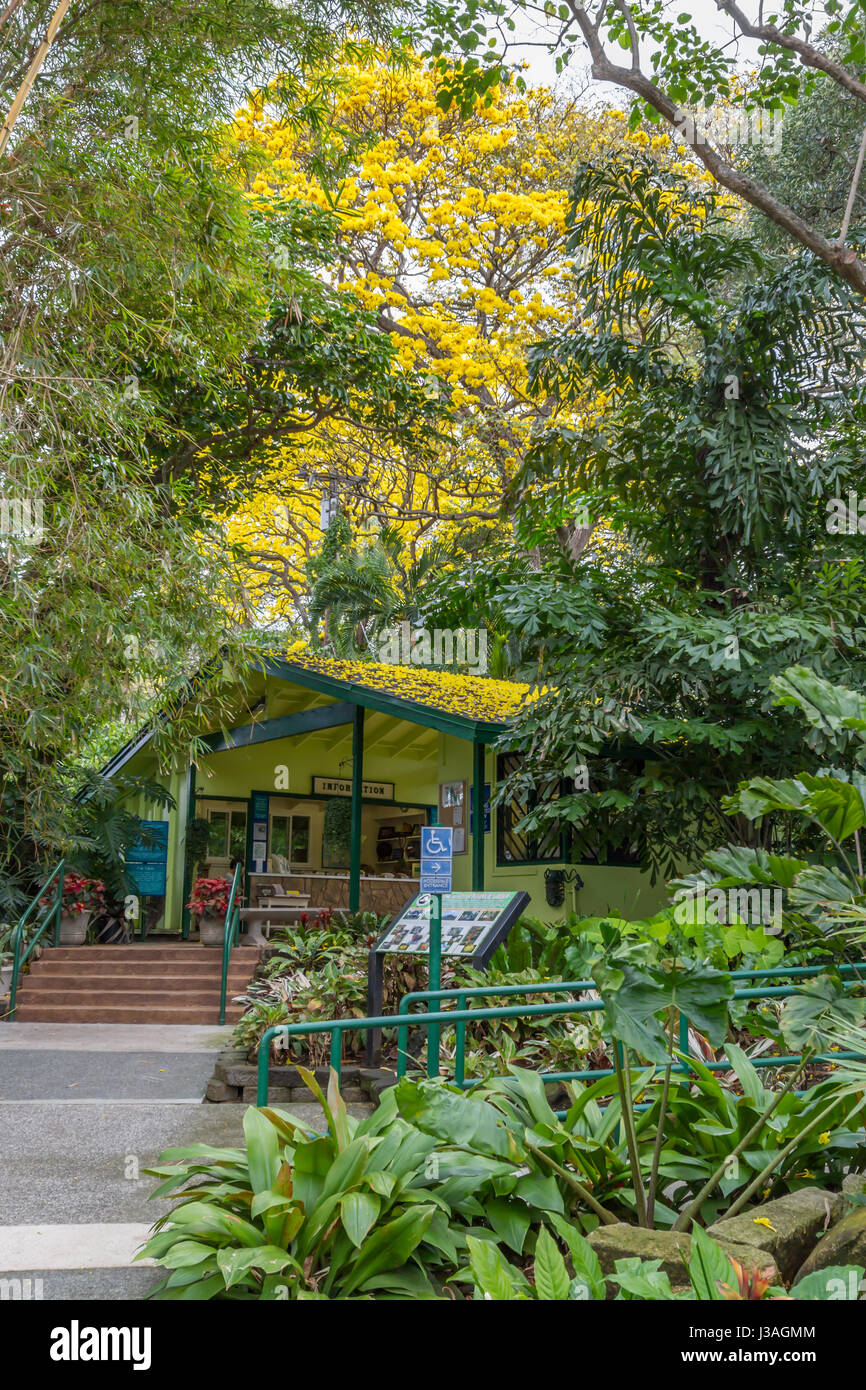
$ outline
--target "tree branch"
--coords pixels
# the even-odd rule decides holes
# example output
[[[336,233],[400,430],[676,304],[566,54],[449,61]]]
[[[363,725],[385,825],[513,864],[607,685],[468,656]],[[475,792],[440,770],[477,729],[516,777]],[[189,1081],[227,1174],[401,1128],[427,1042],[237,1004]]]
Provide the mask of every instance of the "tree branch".
[[[772,195],[764,184],[737,171],[706,141],[704,135],[696,129],[693,138],[686,141],[717,182],[740,198],[758,209],[819,258],[861,294],[866,294],[866,267],[853,250],[830,241],[786,205]],[[593,77],[632,91],[655,109],[673,126],[682,125],[682,112],[665,93],[642,72],[619,66],[610,60],[586,11],[576,0],[569,0],[570,7],[587,45],[592,61],[591,69]]]

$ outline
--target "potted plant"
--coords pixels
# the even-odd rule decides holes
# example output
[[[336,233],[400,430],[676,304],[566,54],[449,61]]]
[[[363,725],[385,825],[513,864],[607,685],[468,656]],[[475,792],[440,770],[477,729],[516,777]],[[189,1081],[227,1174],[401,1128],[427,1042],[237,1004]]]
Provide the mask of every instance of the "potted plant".
[[[94,912],[105,910],[105,886],[104,881],[85,877],[73,870],[64,875],[59,926],[59,942],[61,946],[75,946],[84,944],[90,919]],[[51,907],[55,901],[53,894],[49,894],[39,903],[43,907]]]
[[[187,907],[198,918],[199,932],[201,944],[207,946],[221,946],[224,939],[225,919],[231,888],[231,881],[226,878],[210,878],[200,877],[195,881]]]
[[[72,946],[84,944],[91,915],[105,908],[105,886],[103,881],[83,876],[75,872],[68,872],[64,878],[59,929],[59,940],[61,946]]]

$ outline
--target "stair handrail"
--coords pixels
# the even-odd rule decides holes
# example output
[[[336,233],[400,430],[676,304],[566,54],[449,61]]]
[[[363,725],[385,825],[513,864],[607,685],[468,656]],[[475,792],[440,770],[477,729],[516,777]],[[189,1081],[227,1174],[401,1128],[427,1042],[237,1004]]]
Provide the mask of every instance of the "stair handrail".
[[[241,864],[236,864],[225,916],[219,1022],[220,1026],[225,1024],[228,970],[232,950],[238,939],[240,927],[240,905],[239,901],[242,871]]]
[[[10,998],[9,1019],[14,1017],[20,972],[41,937],[50,925],[54,924],[54,946],[59,945],[59,932],[65,871],[65,859],[61,859],[29,904],[17,923],[13,939],[13,963]],[[22,954],[23,932],[35,908],[41,905],[45,896],[56,880],[56,891],[54,903],[44,909],[45,914]]]

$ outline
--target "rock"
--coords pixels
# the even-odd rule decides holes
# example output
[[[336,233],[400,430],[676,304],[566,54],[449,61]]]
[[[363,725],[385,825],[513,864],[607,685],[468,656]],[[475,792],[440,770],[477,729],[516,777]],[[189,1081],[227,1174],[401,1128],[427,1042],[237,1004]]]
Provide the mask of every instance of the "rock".
[[[293,1090],[289,1087],[282,1087],[268,1086],[267,1098],[268,1104],[276,1104],[290,1102],[293,1097]],[[243,1087],[242,1099],[246,1104],[257,1105],[257,1087],[253,1085]]]
[[[661,1270],[668,1275],[672,1289],[678,1293],[690,1287],[687,1263],[690,1255],[691,1237],[688,1233],[659,1230],[649,1230],[623,1223],[596,1227],[587,1238],[598,1257],[602,1270],[606,1274],[614,1274],[617,1260],[632,1258],[661,1260]],[[752,1245],[726,1239],[717,1241],[729,1256],[736,1259],[746,1268],[774,1266],[774,1261],[761,1249]],[[609,1286],[609,1297],[615,1296],[616,1285]],[[778,1271],[774,1268],[772,1278],[778,1281]]]
[[[853,1173],[844,1175],[842,1189],[843,1194],[852,1195],[862,1195],[866,1196],[866,1173]]]
[[[223,1050],[218,1055],[214,1070],[214,1080],[228,1082],[227,1069],[232,1067],[243,1066],[246,1060],[245,1055],[242,1051],[234,1050]]]
[[[257,1069],[248,1065],[232,1064],[225,1067],[223,1071],[223,1079],[230,1085],[241,1087],[256,1083]]]
[[[207,1100],[213,1102],[236,1102],[240,1100],[240,1089],[213,1078],[208,1084],[205,1095]]]
[[[397,1080],[396,1073],[392,1070],[380,1068],[366,1068],[361,1071],[359,1079],[360,1088],[368,1098],[377,1098],[383,1090],[395,1084]]]
[[[751,1245],[762,1251],[765,1259],[774,1260],[786,1283],[791,1280],[827,1227],[841,1211],[843,1199],[837,1194],[817,1188],[804,1188],[750,1209],[732,1218],[723,1218],[707,1229],[712,1238]]]
[[[857,1265],[866,1270],[866,1206],[860,1206],[850,1211],[838,1221],[821,1237],[809,1256],[798,1270],[793,1282],[795,1283],[808,1274],[833,1266]]]

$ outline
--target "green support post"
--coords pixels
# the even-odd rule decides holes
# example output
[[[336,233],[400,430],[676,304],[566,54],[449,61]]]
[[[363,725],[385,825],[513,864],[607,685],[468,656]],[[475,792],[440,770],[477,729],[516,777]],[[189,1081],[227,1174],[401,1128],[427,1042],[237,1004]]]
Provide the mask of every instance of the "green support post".
[[[473,745],[473,795],[472,828],[473,845],[472,854],[472,888],[475,893],[484,890],[484,792],[485,770],[485,745],[476,741]]]
[[[349,911],[358,912],[360,907],[361,834],[362,830],[364,722],[365,710],[363,706],[357,705],[354,710],[353,727],[353,762],[351,812],[351,829],[349,883]]]
[[[192,822],[195,818],[196,782],[196,771],[195,764],[190,763],[188,770],[186,828],[183,846],[184,863],[183,870],[183,897],[181,926],[182,924],[182,940],[188,940],[190,931],[190,912],[187,906],[192,887],[191,876],[193,866],[188,860],[187,848],[189,832]]]
[[[434,892],[431,896],[429,933],[429,990],[434,991],[441,990],[441,894]],[[427,1065],[428,1077],[439,1077],[439,1053],[440,1029],[438,1023],[428,1028]]]

